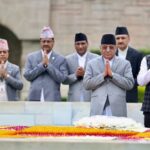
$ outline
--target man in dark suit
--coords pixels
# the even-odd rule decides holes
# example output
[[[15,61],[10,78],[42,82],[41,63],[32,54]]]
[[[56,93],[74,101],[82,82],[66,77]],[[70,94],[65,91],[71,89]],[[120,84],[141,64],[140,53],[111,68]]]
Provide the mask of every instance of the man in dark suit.
[[[127,91],[126,100],[128,102],[138,102],[138,93],[137,86],[138,88],[137,77],[138,73],[140,69],[140,67],[141,61],[143,57],[142,53],[141,53],[135,49],[129,46],[130,38],[128,31],[129,30],[125,27],[117,27],[115,32],[116,38],[117,49],[116,54],[117,55],[120,57],[123,57],[121,58],[126,59],[131,63],[132,71],[135,82],[134,86],[131,90]]]

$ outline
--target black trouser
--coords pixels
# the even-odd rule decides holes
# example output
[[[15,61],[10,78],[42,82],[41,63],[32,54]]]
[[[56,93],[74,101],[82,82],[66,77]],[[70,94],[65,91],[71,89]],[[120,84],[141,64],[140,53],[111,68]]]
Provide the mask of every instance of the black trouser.
[[[144,123],[145,127],[146,127],[150,128],[150,112],[145,112],[143,113],[144,115]]]

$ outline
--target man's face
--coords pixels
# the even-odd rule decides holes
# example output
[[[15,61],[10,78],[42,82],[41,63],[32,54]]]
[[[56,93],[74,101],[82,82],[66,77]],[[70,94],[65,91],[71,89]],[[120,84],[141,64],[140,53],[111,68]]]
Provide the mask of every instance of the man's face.
[[[40,43],[42,50],[46,52],[48,54],[52,49],[54,45],[54,39],[52,38],[42,38],[41,40],[40,38]]]
[[[4,63],[8,60],[9,54],[8,50],[6,50],[0,49],[0,64],[3,63]]]
[[[104,58],[110,60],[113,58],[116,52],[116,46],[115,45],[107,44],[102,44],[101,47],[101,53]]]
[[[75,42],[75,48],[78,54],[82,56],[83,55],[86,53],[88,47],[88,43],[85,39],[84,41],[79,41]]]
[[[119,48],[121,50],[125,50],[127,47],[130,41],[129,35],[123,34],[121,35],[116,35],[116,40],[117,48]]]

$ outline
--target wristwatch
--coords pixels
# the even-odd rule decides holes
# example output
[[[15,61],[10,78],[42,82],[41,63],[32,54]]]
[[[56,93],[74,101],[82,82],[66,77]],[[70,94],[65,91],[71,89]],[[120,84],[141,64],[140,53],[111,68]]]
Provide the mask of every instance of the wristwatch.
[[[8,74],[5,76],[8,78],[11,76]]]

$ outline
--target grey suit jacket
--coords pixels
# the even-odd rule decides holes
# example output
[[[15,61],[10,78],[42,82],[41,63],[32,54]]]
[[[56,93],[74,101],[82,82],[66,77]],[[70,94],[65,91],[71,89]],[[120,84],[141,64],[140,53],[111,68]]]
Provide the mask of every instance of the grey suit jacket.
[[[41,97],[41,92],[43,88],[44,92],[44,97],[45,101],[59,101],[61,100],[60,87],[61,82],[63,82],[66,78],[67,76],[66,61],[64,57],[52,51],[51,55],[49,59],[49,64],[47,68],[44,68],[42,62],[42,53],[40,50],[29,54],[29,55],[26,62],[24,76],[31,84],[29,94],[29,100],[32,101],[39,101]]]
[[[68,99],[68,101],[80,101],[80,97],[83,96],[83,101],[90,101],[91,97],[91,91],[89,90],[85,90],[85,88],[83,86],[83,80],[77,80],[75,73],[77,68],[79,67],[78,60],[78,58],[77,53],[75,53],[68,55],[66,58],[67,62],[68,76],[64,83],[65,84],[69,84]],[[88,52],[87,53],[86,59],[85,66],[86,67],[87,62],[94,58],[98,57],[98,55]]]
[[[90,61],[87,65],[85,74],[83,82],[86,89],[88,90],[92,90],[91,105],[91,115],[102,115],[106,101],[107,97],[108,97],[112,113],[113,116],[127,116],[126,99],[126,90],[130,90],[133,86],[134,85],[134,81],[133,77],[130,63],[128,61],[115,56],[113,61],[112,66],[113,77],[111,78],[104,79],[103,75],[104,69],[104,60],[102,56],[98,58]]]
[[[8,61],[7,67],[8,68],[6,68],[9,75],[10,75],[9,77],[5,79],[6,85],[7,96],[9,101],[11,101],[18,100],[19,98],[18,94],[19,90],[21,90],[23,88],[23,84],[21,80],[20,71],[18,66],[9,62]]]

